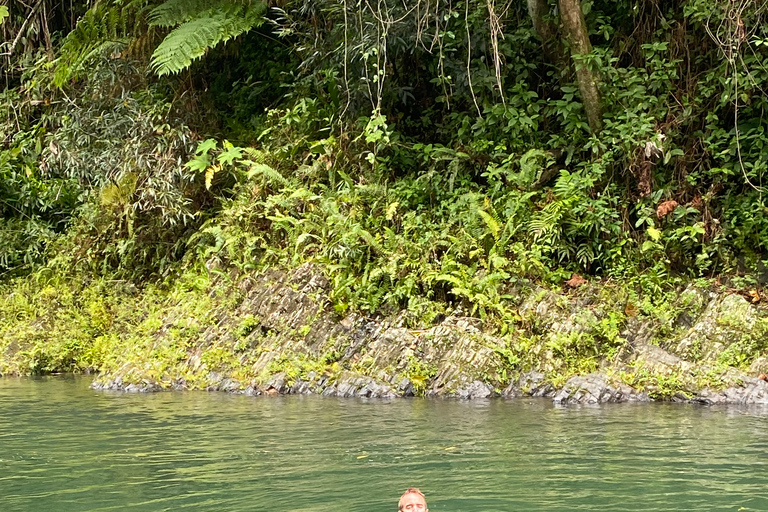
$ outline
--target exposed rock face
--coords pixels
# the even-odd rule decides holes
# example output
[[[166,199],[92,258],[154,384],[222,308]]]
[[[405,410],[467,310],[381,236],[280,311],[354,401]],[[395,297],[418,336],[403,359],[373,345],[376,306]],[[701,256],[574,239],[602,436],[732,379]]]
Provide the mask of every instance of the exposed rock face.
[[[457,390],[453,394],[454,397],[465,399],[490,398],[498,395],[490,385],[476,379],[475,381],[471,382]]]
[[[132,393],[141,393],[161,391],[163,389],[159,384],[147,381],[144,381],[140,383],[128,383],[124,384],[121,376],[114,379],[104,382],[95,381],[92,385],[93,388],[98,390],[113,391],[120,391]]]
[[[658,346],[648,343],[642,343],[635,346],[633,356],[636,367],[647,369],[657,372],[668,373],[674,370],[680,370],[687,371],[693,368],[694,364],[664,350]]]
[[[493,396],[502,385],[500,377],[504,362],[494,348],[500,341],[481,333],[479,319],[464,317],[448,317],[440,324],[427,329],[411,330],[397,326],[397,319],[378,321],[352,314],[340,319],[327,305],[328,281],[310,265],[305,265],[289,276],[274,272],[257,281],[240,283],[247,296],[229,318],[225,317],[205,335],[206,342],[228,346],[246,347],[244,357],[253,375],[263,376],[252,382],[241,382],[211,371],[204,380],[210,384],[205,389],[260,394],[317,393],[331,396],[386,397],[424,395],[466,398],[483,398]],[[253,318],[257,325],[244,339],[236,339],[234,333],[235,318]],[[103,389],[124,389],[122,377],[108,375],[94,386]],[[281,368],[288,365],[294,374],[304,362],[306,368],[319,367],[293,376]],[[336,369],[331,374],[313,363],[322,360]],[[201,366],[199,354],[191,353],[188,366]]]
[[[742,382],[740,386],[729,387],[722,391],[714,391],[707,389],[702,390],[692,401],[708,404],[759,404],[763,405],[768,404],[768,383],[760,379],[746,377]]]
[[[392,398],[400,395],[386,383],[379,382],[375,379],[369,377],[359,376],[352,374],[347,374],[340,377],[337,382],[325,388],[321,393],[325,396],[352,397],[379,398]]]
[[[546,375],[541,372],[528,372],[520,375],[518,379],[510,383],[506,389],[502,392],[502,397],[511,398],[522,396],[541,397],[552,397],[556,391],[553,385],[546,380]]]
[[[234,311],[222,311],[218,323],[206,330],[200,344],[190,348],[183,375],[169,375],[158,383],[148,379],[129,383],[126,376],[141,374],[140,368],[122,368],[123,373],[101,376],[93,387],[139,392],[192,387],[257,395],[317,393],[325,396],[387,398],[419,395],[465,399],[530,396],[551,398],[558,404],[587,404],[649,400],[657,396],[671,396],[667,388],[677,390],[674,399],[707,403],[768,403],[768,383],[754,377],[768,370],[768,357],[756,359],[748,375],[730,367],[715,364],[736,344],[754,335],[761,319],[754,307],[738,295],[721,296],[689,288],[680,297],[689,307],[666,327],[682,334],[657,341],[658,326],[646,318],[628,314],[617,339],[621,344],[612,359],[600,362],[599,371],[570,378],[558,389],[552,383],[562,356],[555,350],[559,343],[590,335],[597,344],[603,335],[595,330],[608,315],[589,296],[572,298],[545,290],[534,291],[518,310],[527,331],[529,359],[515,367],[508,350],[518,334],[503,339],[484,333],[479,319],[459,316],[446,317],[440,324],[424,329],[405,329],[397,317],[374,319],[352,314],[340,318],[330,306],[328,280],[313,265],[305,265],[290,274],[275,271],[241,281],[238,286],[245,296]],[[236,358],[220,367],[205,362],[204,352],[214,346]]]
[[[710,302],[703,314],[676,346],[675,352],[686,359],[693,360],[716,360],[727,348],[740,339],[742,334],[753,329],[758,316],[755,310],[746,299],[739,295],[731,294],[720,298],[716,298]]]
[[[564,386],[554,395],[553,402],[560,404],[595,404],[613,402],[640,401],[650,401],[650,397],[645,392],[639,392],[626,384],[616,383],[610,383],[606,375],[597,373],[584,376],[575,376],[568,380]]]

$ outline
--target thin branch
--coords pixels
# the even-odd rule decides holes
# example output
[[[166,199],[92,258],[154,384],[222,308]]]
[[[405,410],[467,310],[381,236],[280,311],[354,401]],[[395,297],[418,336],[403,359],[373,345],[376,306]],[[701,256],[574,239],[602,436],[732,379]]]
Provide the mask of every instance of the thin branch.
[[[728,70],[733,73],[734,117],[734,126],[736,149],[740,168],[746,184],[758,192],[762,200],[763,186],[752,183],[745,168],[741,147],[741,136],[738,123],[739,107],[739,64],[744,67],[748,82],[752,82],[761,92],[765,93],[755,81],[743,59],[743,45],[755,52],[748,40],[756,33],[760,24],[762,12],[768,4],[764,4],[755,10],[754,14],[758,21],[754,26],[747,28],[743,20],[744,14],[749,7],[753,7],[756,3],[751,0],[743,0],[739,3],[735,0],[724,3],[725,7],[717,28],[713,31],[711,26],[712,14],[704,24],[705,29],[710,38],[717,44],[728,64]]]
[[[483,118],[481,110],[478,104],[476,95],[473,86],[470,67],[471,59],[471,37],[468,16],[469,4],[468,0],[465,4],[465,24],[467,35],[467,78],[473,101],[474,104],[477,110],[478,115],[481,119]]]
[[[8,52],[0,53],[0,56],[8,56],[12,55],[18,43],[22,36],[27,25],[43,2],[43,0],[38,0],[37,4],[34,6],[20,28],[14,40],[11,44]]]
[[[501,20],[506,14],[511,5],[511,0],[507,1],[500,13],[497,13],[496,9],[495,0],[487,0],[487,7],[489,14],[489,19],[491,42],[496,79],[502,104],[506,105],[503,88],[501,70],[502,59],[498,43],[499,37],[504,38],[503,30],[501,24]]]
[[[346,103],[338,119],[343,119],[351,103],[351,93],[348,78],[348,54],[349,50],[348,43],[348,21],[347,0],[344,0],[343,4],[344,16],[344,48],[343,71],[343,79],[346,92]]]

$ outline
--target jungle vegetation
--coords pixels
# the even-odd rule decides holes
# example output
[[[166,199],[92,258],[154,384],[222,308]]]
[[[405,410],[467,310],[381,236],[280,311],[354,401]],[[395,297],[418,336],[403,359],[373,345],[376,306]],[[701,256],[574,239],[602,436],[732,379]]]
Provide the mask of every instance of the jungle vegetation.
[[[536,282],[558,287],[575,275],[625,282],[640,293],[661,296],[684,280],[708,278],[760,294],[768,273],[768,2],[748,0],[187,0],[0,0],[0,275],[8,290],[20,283],[102,279],[138,287],[161,285],[199,268],[245,272],[312,261],[323,267],[331,280],[333,307],[341,314],[353,309],[371,315],[407,311],[417,324],[457,308],[503,330],[514,320],[512,288]]]

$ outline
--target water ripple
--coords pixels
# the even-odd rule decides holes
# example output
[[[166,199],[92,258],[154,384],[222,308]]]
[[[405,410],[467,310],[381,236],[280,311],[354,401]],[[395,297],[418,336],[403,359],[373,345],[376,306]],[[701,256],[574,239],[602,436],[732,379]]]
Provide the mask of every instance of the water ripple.
[[[355,400],[315,397],[251,397],[198,393],[168,393],[149,395],[97,393],[88,389],[85,378],[0,379],[0,511],[207,511],[378,512],[393,511],[400,491],[415,484],[427,491],[431,511],[656,511],[768,510],[768,433],[764,427],[768,410],[760,408],[709,408],[663,404],[558,408],[545,401]]]

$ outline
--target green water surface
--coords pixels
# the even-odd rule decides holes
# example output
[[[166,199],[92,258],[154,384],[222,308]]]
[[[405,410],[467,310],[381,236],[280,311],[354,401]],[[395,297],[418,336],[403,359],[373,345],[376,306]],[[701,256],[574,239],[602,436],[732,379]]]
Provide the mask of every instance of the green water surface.
[[[666,404],[631,404],[558,408],[546,400],[478,401],[404,399],[388,401],[295,396],[272,398],[199,393],[125,394],[91,391],[88,378],[55,377],[38,379],[0,378],[0,512],[21,511],[308,511],[395,512],[398,495],[408,486],[419,486],[427,494],[430,511],[669,511],[768,510],[768,408],[719,408]]]

